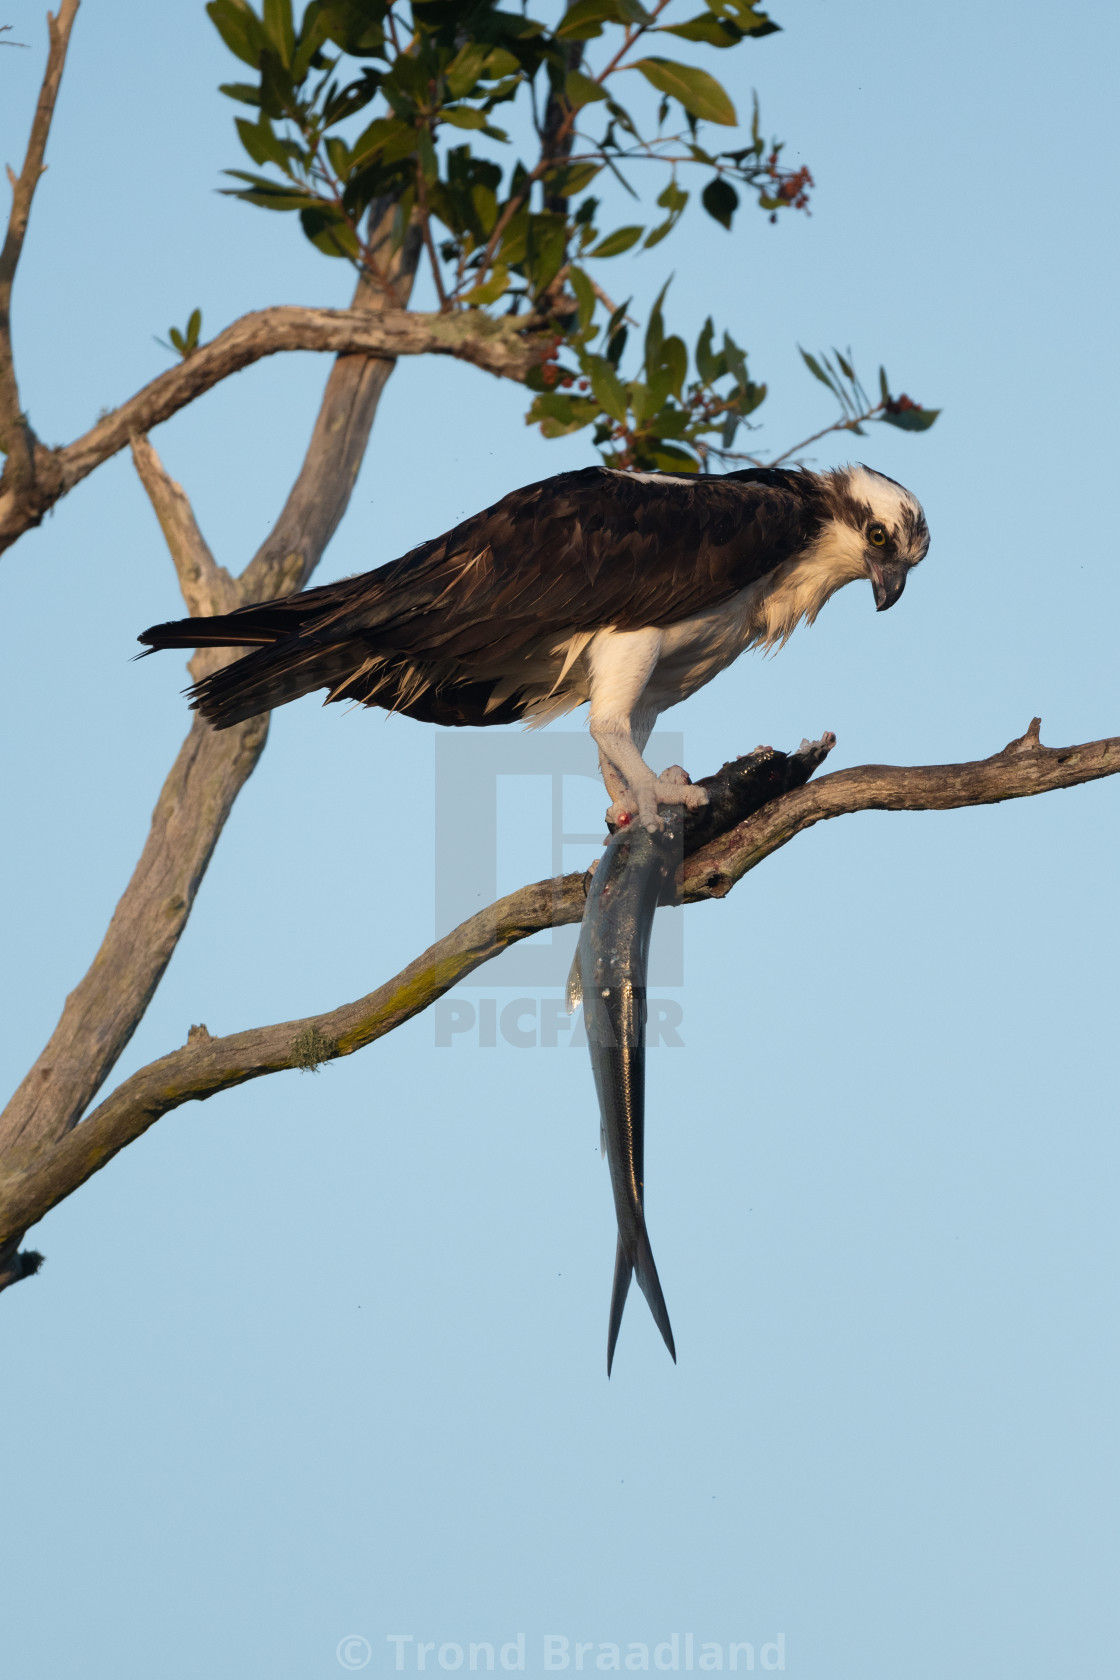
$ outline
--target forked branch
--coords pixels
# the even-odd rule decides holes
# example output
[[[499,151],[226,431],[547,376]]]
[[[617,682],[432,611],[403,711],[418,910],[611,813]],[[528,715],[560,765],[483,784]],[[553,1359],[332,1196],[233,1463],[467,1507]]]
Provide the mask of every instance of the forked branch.
[[[146,845],[91,967],[69,995],[54,1034],[0,1115],[0,1152],[10,1168],[37,1160],[80,1120],[138,1024],[184,929],[211,854],[234,801],[257,761],[267,734],[267,717],[258,717],[218,734],[196,718],[158,799]],[[182,490],[170,479],[146,438],[135,440],[134,457],[168,542],[185,595],[224,599],[227,585],[235,590],[234,607],[304,587],[349,503],[380,395],[394,363],[373,356],[345,355],[335,360],[302,468],[278,519],[240,578],[233,579],[215,564]],[[415,271],[418,242],[409,239],[393,258],[393,273],[407,298]],[[354,311],[376,316],[382,306],[364,279],[355,293]],[[196,677],[235,654],[210,649],[195,655],[191,668]],[[382,236],[389,238],[391,211],[378,208]],[[0,1244],[0,1284],[6,1269]]]
[[[0,1186],[0,1242],[29,1228],[170,1109],[267,1074],[310,1066],[355,1053],[428,1007],[472,971],[514,943],[544,929],[580,921],[584,902],[584,877],[575,873],[522,888],[461,925],[374,992],[319,1016],[262,1027],[216,1039],[195,1028],[187,1044],[135,1073],[62,1141]],[[869,766],[837,772],[779,795],[686,858],[680,873],[680,898],[687,903],[726,895],[737,880],[798,834],[822,820],[863,810],[945,810],[1025,797],[1108,776],[1120,771],[1120,736],[1054,750],[1041,746],[1037,718],[1023,736],[989,759],[961,764],[919,767]],[[828,737],[814,748],[818,762],[831,743]]]

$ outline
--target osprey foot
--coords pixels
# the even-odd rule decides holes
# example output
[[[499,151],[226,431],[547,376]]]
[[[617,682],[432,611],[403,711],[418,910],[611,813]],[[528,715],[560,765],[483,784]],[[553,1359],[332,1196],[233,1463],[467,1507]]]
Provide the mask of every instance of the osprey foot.
[[[683,806],[688,809],[696,809],[708,803],[708,794],[704,788],[693,786],[687,772],[679,766],[672,766],[659,777],[653,777],[635,793],[629,788],[624,788],[606,811],[606,823],[613,828],[628,827],[636,818],[651,832],[659,832],[664,826],[658,812],[658,806]]]
[[[638,792],[638,817],[650,833],[663,829],[663,823],[658,811],[658,806],[682,806],[691,811],[708,804],[708,793],[704,788],[693,786],[687,772],[679,766],[673,766]]]

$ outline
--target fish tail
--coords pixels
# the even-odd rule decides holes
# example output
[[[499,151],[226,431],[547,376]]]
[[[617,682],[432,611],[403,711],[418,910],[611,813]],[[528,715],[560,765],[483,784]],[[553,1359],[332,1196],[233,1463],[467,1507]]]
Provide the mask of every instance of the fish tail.
[[[676,1362],[675,1345],[667,1308],[662,1291],[647,1232],[643,1221],[638,1237],[638,1248],[634,1267],[639,1285],[646,1299],[657,1327],[675,1364]]]
[[[632,1276],[636,1274],[638,1283],[646,1299],[657,1327],[674,1362],[676,1358],[675,1346],[668,1313],[644,1223],[638,1234],[636,1254],[633,1259],[628,1255],[620,1235],[616,1248],[616,1259],[609,1319],[607,1361],[608,1379],[611,1373],[616,1344]]]
[[[616,1259],[611,1300],[608,1334],[607,1366],[608,1378],[610,1377],[615,1348],[634,1267],[626,1252],[620,1235],[616,1245]]]

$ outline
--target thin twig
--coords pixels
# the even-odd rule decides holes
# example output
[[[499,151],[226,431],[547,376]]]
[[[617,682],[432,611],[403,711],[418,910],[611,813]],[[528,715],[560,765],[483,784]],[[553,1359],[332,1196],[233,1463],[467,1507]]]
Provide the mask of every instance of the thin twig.
[[[48,58],[23,165],[18,178],[8,171],[14,194],[4,244],[0,254],[0,441],[9,456],[4,476],[17,483],[27,483],[33,478],[36,464],[35,438],[21,408],[11,340],[11,302],[14,279],[22,251],[36,187],[45,168],[44,157],[70,37],[80,0],[63,0],[58,16],[47,13],[49,44]]]
[[[417,187],[417,206],[425,248],[428,256],[440,306],[440,312],[446,314],[451,307],[444,285],[439,261],[432,234],[426,187],[421,163],[418,158],[416,171]]]
[[[542,157],[526,177],[517,193],[512,195],[490,235],[477,271],[476,284],[481,284],[493,262],[497,248],[510,222],[527,200],[535,184],[553,163],[553,154]],[[651,14],[632,33],[628,25],[625,42],[604,70],[593,79],[600,85],[618,68],[621,60],[639,38],[650,28],[670,0],[660,0]],[[555,145],[561,144],[572,129],[578,112],[573,108],[564,119],[557,130],[554,140]]]
[[[832,423],[766,463],[770,466],[775,466],[798,455],[812,444],[836,431],[847,430],[852,431],[862,423],[872,420],[886,406],[885,401],[881,401],[857,416],[842,418]]]

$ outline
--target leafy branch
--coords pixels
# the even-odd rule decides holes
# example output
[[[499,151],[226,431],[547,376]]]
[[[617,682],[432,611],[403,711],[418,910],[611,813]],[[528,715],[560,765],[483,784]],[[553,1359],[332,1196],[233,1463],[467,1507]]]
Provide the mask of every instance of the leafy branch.
[[[627,343],[626,305],[617,307],[601,330],[592,323],[595,300],[587,275],[573,267],[566,276],[578,300],[577,321],[564,342],[554,341],[551,354],[531,370],[525,382],[539,393],[525,418],[547,437],[565,436],[594,424],[593,440],[609,465],[627,470],[710,471],[713,461],[773,465],[800,457],[810,445],[832,432],[849,431],[863,436],[862,425],[877,420],[914,432],[929,429],[941,411],[922,407],[907,396],[891,397],[885,371],[880,369],[881,400],[872,404],[861,386],[850,359],[838,352],[818,358],[801,351],[807,366],[838,401],[841,416],[800,443],[770,458],[732,451],[738,430],[765,399],[767,387],[750,379],[745,354],[726,331],[717,350],[712,319],[707,318],[692,355],[697,377],[688,383],[689,355],[682,338],[665,333],[662,310],[666,286],[651,311],[638,378],[623,380],[618,369]],[[571,353],[575,366],[558,360],[563,348]],[[590,349],[599,337],[601,350]]]
[[[747,144],[721,151],[703,143],[702,126],[731,127],[739,120],[727,91],[707,70],[650,52],[658,35],[724,51],[779,28],[752,0],[712,0],[699,16],[673,22],[670,0],[573,0],[553,29],[482,0],[467,9],[430,0],[395,7],[382,0],[312,0],[297,26],[290,0],[269,0],[259,16],[247,0],[211,0],[207,10],[230,50],[257,73],[256,82],[225,84],[225,92],[257,113],[236,119],[241,143],[261,172],[229,171],[242,184],[224,191],[266,209],[298,212],[305,235],[325,254],[349,259],[396,301],[364,226],[365,209],[376,193],[395,203],[395,238],[418,225],[443,315],[520,315],[531,332],[550,334],[550,351],[529,368],[526,382],[534,395],[526,418],[551,439],[589,427],[605,462],[619,468],[695,471],[761,458],[734,453],[735,439],[767,394],[748,374],[746,352],[707,320],[690,359],[682,337],[665,331],[663,288],[647,322],[641,363],[632,378],[621,371],[630,317],[607,299],[593,272],[599,262],[655,248],[675,230],[692,199],[681,177],[698,168],[711,172],[698,197],[705,212],[729,231],[745,187],[773,221],[780,209],[806,209],[811,173],[782,166],[782,145],[764,140],[755,98]],[[876,405],[866,399],[846,358],[805,360],[840,403],[840,418],[779,458],[784,461],[833,430],[855,430],[873,418],[923,430],[937,415],[887,391]],[[609,174],[636,200],[629,166],[653,162],[667,171],[652,220],[604,227],[594,183]],[[443,145],[451,130],[472,132],[499,154],[514,144],[495,116],[527,97],[540,156],[506,165],[464,143]],[[619,79],[632,72],[660,96],[652,127],[619,102]]]
[[[202,319],[202,310],[196,307],[189,316],[186,326],[182,331],[174,326],[169,328],[169,342],[157,337],[156,342],[167,349],[172,349],[184,360],[199,348]]]
[[[811,176],[781,165],[781,144],[764,142],[755,109],[749,145],[715,152],[700,144],[700,124],[736,126],[736,109],[722,85],[706,70],[658,55],[633,56],[656,33],[719,49],[775,32],[778,26],[747,0],[713,0],[702,16],[680,23],[661,23],[673,0],[658,0],[648,11],[635,0],[575,0],[554,29],[481,0],[468,7],[415,0],[408,29],[385,0],[311,1],[297,27],[290,0],[267,0],[260,16],[246,0],[210,0],[207,11],[229,49],[256,73],[257,81],[224,84],[223,92],[256,110],[255,119],[236,118],[237,133],[256,170],[227,172],[242,184],[224,191],[263,208],[298,213],[306,236],[325,254],[348,259],[386,284],[363,230],[364,212],[375,197],[388,196],[398,205],[398,236],[417,217],[443,309],[488,306],[507,296],[511,305],[549,313],[554,283],[571,250],[591,261],[659,243],[677,223],[690,195],[676,181],[679,168],[712,170],[700,200],[707,212],[728,229],[739,199],[735,183],[753,190],[772,219],[780,209],[805,207]],[[632,192],[621,165],[638,160],[666,165],[671,179],[657,202],[670,213],[654,227],[598,228],[599,203],[587,190],[605,170]],[[462,144],[439,148],[449,129],[472,132],[499,147],[512,147],[511,135],[494,121],[496,113],[526,96],[535,118],[541,88],[558,117],[537,161],[516,160],[508,169]],[[661,95],[652,132],[617,98],[616,79],[632,70]],[[584,60],[587,44],[604,39],[605,62],[598,72]],[[595,134],[578,125],[599,114],[604,121]],[[684,125],[666,131],[666,119],[678,108]],[[360,112],[372,119],[355,135],[353,118]]]

